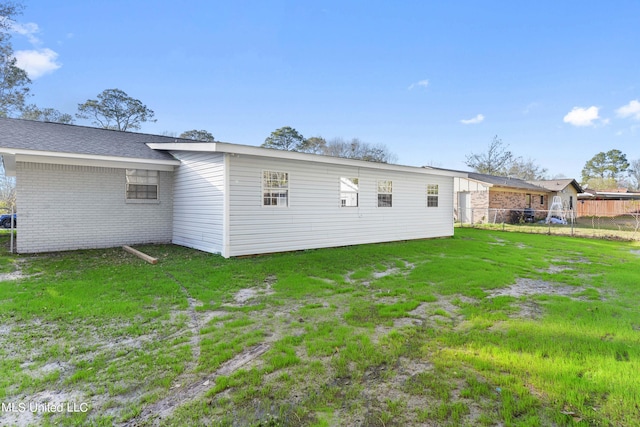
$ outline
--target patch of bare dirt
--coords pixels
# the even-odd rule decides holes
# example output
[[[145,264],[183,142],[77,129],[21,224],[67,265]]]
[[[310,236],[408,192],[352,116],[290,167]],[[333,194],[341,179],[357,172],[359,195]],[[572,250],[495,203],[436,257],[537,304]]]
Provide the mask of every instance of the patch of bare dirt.
[[[520,311],[518,317],[525,319],[540,319],[543,315],[543,311],[541,306],[537,302],[528,300],[521,303],[520,306]]]
[[[574,264],[589,264],[593,263],[589,259],[579,256],[574,257],[576,258],[571,258],[553,259],[552,262],[556,262]]]
[[[40,274],[24,274],[22,270],[21,265],[25,260],[19,258],[15,261],[14,265],[16,269],[12,272],[4,273],[0,273],[0,282],[7,281],[13,281],[17,280],[36,276]]]
[[[564,286],[555,285],[548,281],[524,278],[517,279],[515,284],[505,288],[501,288],[488,291],[488,298],[491,298],[499,296],[509,296],[517,298],[534,295],[552,295],[571,296],[577,293],[584,291],[584,287]]]
[[[162,420],[172,415],[176,408],[186,403],[204,395],[204,393],[214,386],[216,378],[220,376],[227,376],[252,361],[266,352],[270,347],[267,343],[262,343],[252,348],[248,349],[226,362],[214,373],[206,376],[184,386],[180,384],[171,388],[168,396],[144,408],[140,415],[121,425],[126,426],[135,426],[152,421],[153,426],[159,425]]]
[[[373,280],[376,280],[385,277],[398,274],[405,275],[415,268],[415,264],[409,262],[405,260],[398,260],[404,263],[404,267],[389,267],[385,270],[381,271],[374,271],[372,274]],[[372,281],[368,280],[361,280],[353,279],[353,271],[346,273],[344,278],[346,282],[351,284],[355,283],[359,283],[366,287],[370,287]]]
[[[386,269],[388,270],[374,272],[373,275],[374,279],[377,279],[392,275],[399,274],[406,274],[415,268],[415,265],[404,260],[399,260],[404,263],[404,267],[400,268],[396,267]]]
[[[559,273],[566,271],[571,271],[574,269],[573,268],[566,266],[560,265],[556,265],[552,264],[546,269],[542,269],[537,271],[544,273],[554,274]]]
[[[544,313],[542,305],[537,302],[526,297],[537,295],[565,296],[574,299],[583,300],[581,296],[575,295],[582,292],[586,289],[580,286],[565,286],[557,285],[547,281],[541,280],[522,278],[518,278],[515,284],[505,288],[495,289],[488,292],[488,298],[493,298],[499,296],[510,296],[516,298],[523,299],[519,304],[520,312],[514,317],[529,319],[537,319],[542,317]]]
[[[226,306],[235,307],[242,306],[246,304],[250,301],[258,297],[266,296],[274,294],[272,286],[276,281],[276,277],[272,275],[267,276],[260,287],[249,288],[239,289],[234,296],[234,303],[226,303],[222,306]]]

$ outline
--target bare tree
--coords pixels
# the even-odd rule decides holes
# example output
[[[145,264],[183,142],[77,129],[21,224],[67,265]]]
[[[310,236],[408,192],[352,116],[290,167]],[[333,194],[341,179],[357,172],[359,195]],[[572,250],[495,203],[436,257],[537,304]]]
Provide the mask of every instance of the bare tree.
[[[525,160],[519,157],[512,161],[506,171],[508,176],[528,181],[546,180],[548,170],[537,165],[532,159],[529,158]]]
[[[640,159],[630,161],[629,175],[632,181],[631,184],[632,188],[637,191],[640,190]]]
[[[74,121],[73,117],[69,114],[61,112],[53,108],[49,108],[39,109],[35,104],[31,104],[22,109],[21,119],[60,123],[67,124],[72,124]]]
[[[341,138],[335,138],[327,143],[324,153],[325,155],[383,163],[392,163],[396,161],[397,156],[389,151],[387,147],[381,144],[373,145],[362,141],[357,138],[347,141]]]
[[[511,151],[507,150],[508,146],[504,144],[500,138],[496,135],[490,143],[486,152],[478,154],[470,153],[472,154],[466,156],[466,165],[470,167],[475,171],[479,173],[491,175],[506,175],[507,169],[514,159],[514,157]]]

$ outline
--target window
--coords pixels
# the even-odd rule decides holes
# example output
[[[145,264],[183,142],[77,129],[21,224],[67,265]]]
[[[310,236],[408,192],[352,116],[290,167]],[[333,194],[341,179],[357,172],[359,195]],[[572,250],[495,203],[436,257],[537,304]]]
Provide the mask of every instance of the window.
[[[352,178],[340,177],[340,199],[341,207],[357,207],[358,205],[359,178]]]
[[[378,184],[378,207],[392,207],[392,181],[386,180],[379,180],[377,184]]]
[[[146,200],[157,200],[158,196],[158,171],[139,169],[126,169],[126,199],[129,200],[139,199]]]
[[[531,194],[526,194],[525,197],[525,207],[527,208],[531,208],[531,201],[532,199]]]
[[[263,206],[277,206],[284,207],[288,206],[288,194],[289,184],[288,173],[284,172],[270,171],[263,171]]]
[[[544,205],[544,197],[542,194],[540,197],[540,205]]]
[[[428,184],[427,187],[427,207],[438,207],[439,191],[439,189],[438,184]]]

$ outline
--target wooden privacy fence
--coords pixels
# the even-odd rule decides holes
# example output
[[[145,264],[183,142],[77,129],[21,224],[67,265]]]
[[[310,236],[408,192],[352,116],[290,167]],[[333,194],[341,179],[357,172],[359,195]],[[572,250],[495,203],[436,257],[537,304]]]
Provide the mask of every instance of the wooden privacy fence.
[[[591,216],[598,217],[612,217],[640,212],[640,200],[580,200],[577,204],[577,217]]]

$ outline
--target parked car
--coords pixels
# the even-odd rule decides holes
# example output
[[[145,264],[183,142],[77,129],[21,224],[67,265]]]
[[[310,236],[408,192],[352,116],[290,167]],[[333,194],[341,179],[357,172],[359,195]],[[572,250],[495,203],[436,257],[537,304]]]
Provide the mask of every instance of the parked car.
[[[11,222],[11,214],[4,214],[0,215],[0,226],[6,229],[8,229],[12,227]],[[17,224],[17,215],[15,212],[13,215],[13,227],[16,228]]]

